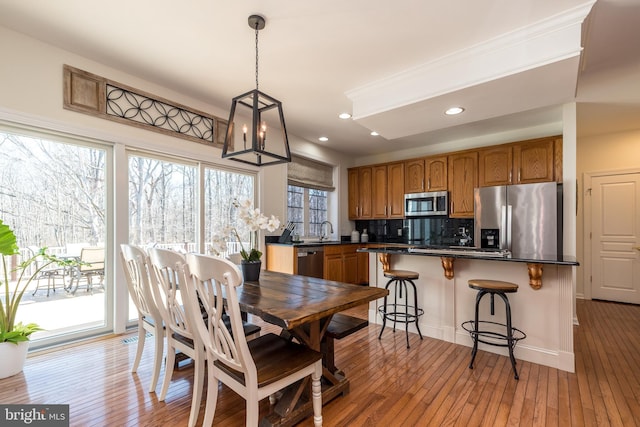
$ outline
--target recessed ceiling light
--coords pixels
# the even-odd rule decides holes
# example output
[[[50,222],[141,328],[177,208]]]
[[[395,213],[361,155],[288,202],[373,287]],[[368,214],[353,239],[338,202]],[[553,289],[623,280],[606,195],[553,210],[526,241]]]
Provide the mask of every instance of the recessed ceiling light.
[[[380,134],[375,131],[371,131],[370,135],[373,136],[377,136]]]
[[[451,107],[445,111],[445,114],[450,115],[456,115],[461,113],[465,111],[464,108],[460,107]]]
[[[351,114],[344,112],[346,113],[343,113],[339,114],[339,118],[342,119],[348,119],[352,117]]]
[[[317,138],[320,140],[318,141],[325,142],[329,140],[329,138],[325,136],[324,136]]]

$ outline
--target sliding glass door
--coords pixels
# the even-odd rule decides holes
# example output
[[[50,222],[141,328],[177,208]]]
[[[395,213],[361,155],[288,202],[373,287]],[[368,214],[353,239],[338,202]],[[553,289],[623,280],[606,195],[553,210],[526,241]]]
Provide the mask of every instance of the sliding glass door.
[[[60,341],[108,330],[112,321],[107,309],[111,295],[110,277],[106,267],[108,217],[107,202],[107,174],[111,160],[110,148],[88,142],[55,135],[19,133],[0,129],[0,219],[14,229],[20,250],[20,256],[14,257],[9,268],[15,268],[18,263],[38,253],[41,248],[47,248],[47,253],[63,258],[81,261],[91,252],[93,261],[84,263],[86,268],[75,267],[56,268],[38,275],[25,292],[17,314],[17,321],[38,323],[43,330],[32,335],[32,349],[56,341]],[[92,274],[86,273],[91,264]]]

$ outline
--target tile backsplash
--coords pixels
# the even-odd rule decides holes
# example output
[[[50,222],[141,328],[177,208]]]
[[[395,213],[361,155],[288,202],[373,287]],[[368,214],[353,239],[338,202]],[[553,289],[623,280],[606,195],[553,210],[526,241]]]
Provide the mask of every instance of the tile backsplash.
[[[391,220],[356,220],[356,228],[361,234],[366,228],[370,242],[404,243],[421,245],[448,246],[456,245],[473,246],[473,219],[457,219],[445,217],[429,217],[425,218],[418,218]]]

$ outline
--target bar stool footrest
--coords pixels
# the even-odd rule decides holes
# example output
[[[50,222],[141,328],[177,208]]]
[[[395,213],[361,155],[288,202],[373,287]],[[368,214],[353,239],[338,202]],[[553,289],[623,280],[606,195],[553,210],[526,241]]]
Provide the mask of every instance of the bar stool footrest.
[[[424,314],[424,310],[419,308],[416,310],[414,306],[406,306],[403,304],[388,304],[388,305],[379,307],[378,310],[381,316],[391,321],[398,323],[411,323],[416,322],[418,318]],[[399,309],[408,310],[413,312],[407,313],[403,311],[399,311]]]
[[[484,328],[490,325],[501,327],[506,329],[507,325],[502,323],[487,321],[478,321],[479,331],[475,330],[475,320],[470,320],[465,322],[461,325],[463,329],[470,333],[472,339],[485,344],[502,347],[509,347],[509,338],[505,333],[495,332]],[[512,339],[511,337],[512,345],[514,348],[518,341],[526,338],[526,334],[522,331],[512,326]]]

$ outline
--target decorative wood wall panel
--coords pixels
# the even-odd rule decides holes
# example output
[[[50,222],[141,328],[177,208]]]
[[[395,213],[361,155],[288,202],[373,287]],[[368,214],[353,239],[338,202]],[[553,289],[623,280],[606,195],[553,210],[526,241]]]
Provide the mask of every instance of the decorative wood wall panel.
[[[147,93],[64,64],[64,108],[114,121],[209,145],[223,146],[228,121]]]

